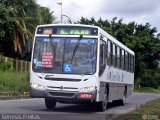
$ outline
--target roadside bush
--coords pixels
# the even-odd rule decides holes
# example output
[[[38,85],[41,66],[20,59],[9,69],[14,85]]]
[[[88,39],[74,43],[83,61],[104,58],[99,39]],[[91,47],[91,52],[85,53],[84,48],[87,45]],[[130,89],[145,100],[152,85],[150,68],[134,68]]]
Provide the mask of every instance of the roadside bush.
[[[5,62],[0,64],[0,70],[3,71],[11,71],[12,69],[13,63],[9,61],[7,61]]]
[[[145,70],[141,76],[140,85],[142,87],[150,87],[158,89],[158,88],[160,85],[160,70],[152,70],[148,69],[146,70]]]

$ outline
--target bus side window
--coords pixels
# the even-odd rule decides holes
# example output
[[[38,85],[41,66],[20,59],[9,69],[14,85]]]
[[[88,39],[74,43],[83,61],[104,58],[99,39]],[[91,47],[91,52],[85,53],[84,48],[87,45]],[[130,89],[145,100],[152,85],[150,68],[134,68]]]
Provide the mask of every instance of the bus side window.
[[[107,58],[107,64],[110,65],[111,65],[111,57],[110,52],[111,54],[110,44],[110,40],[108,40],[108,44],[106,45],[108,45]]]
[[[99,75],[102,75],[103,71],[104,72],[106,65],[106,55],[107,51],[106,42],[102,40],[100,42],[100,53],[99,66]]]
[[[120,47],[120,62],[119,60],[120,64],[119,62],[119,68],[122,69],[122,49]]]
[[[121,68],[119,67],[120,65],[120,49],[118,45],[117,48],[117,68]]]
[[[134,64],[135,60],[134,62],[134,57],[135,56],[131,55],[131,72],[134,72]]]
[[[114,43],[110,42],[110,59],[111,63],[110,61],[111,67],[113,64],[113,44]]]
[[[112,64],[115,68],[115,44],[113,42],[113,44],[112,47],[113,45],[112,50]]]
[[[129,52],[125,51],[125,70],[128,71],[128,53]]]
[[[123,48],[122,50],[121,63],[122,70],[126,69],[125,68],[125,54]]]
[[[117,55],[118,57],[117,52],[117,46],[115,44],[115,67],[117,67],[117,66],[118,61],[117,63],[118,59]]]
[[[128,66],[129,69],[129,72],[131,72],[131,54],[128,55],[128,61],[129,59],[128,64],[129,68]]]

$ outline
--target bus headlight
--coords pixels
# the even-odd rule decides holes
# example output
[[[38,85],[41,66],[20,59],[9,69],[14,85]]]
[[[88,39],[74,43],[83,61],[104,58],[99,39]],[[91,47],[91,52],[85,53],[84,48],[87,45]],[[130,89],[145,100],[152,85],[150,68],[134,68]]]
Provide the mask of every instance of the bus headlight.
[[[91,86],[89,87],[85,87],[80,90],[80,92],[89,92],[94,91],[98,88],[95,86]]]
[[[43,90],[44,90],[44,87],[41,85],[33,83],[31,83],[31,87],[36,89]]]

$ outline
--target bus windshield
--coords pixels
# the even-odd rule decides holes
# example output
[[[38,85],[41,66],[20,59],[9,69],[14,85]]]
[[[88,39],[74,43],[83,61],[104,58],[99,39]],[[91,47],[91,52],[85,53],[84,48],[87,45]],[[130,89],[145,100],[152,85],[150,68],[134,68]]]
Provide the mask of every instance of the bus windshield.
[[[97,39],[95,38],[72,38],[52,37],[36,37],[35,42],[34,51],[33,53],[32,68],[34,72],[47,73],[66,74],[94,74],[96,70],[96,62],[97,54],[96,56],[97,50]]]

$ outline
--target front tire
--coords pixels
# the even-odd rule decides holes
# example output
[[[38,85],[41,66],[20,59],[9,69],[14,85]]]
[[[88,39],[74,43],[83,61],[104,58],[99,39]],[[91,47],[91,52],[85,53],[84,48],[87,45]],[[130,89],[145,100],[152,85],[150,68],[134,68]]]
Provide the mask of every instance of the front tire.
[[[56,103],[56,101],[52,99],[46,98],[45,99],[45,104],[47,109],[55,109]]]
[[[104,93],[103,100],[103,101],[97,103],[97,107],[98,111],[105,111],[107,106],[107,88]]]

